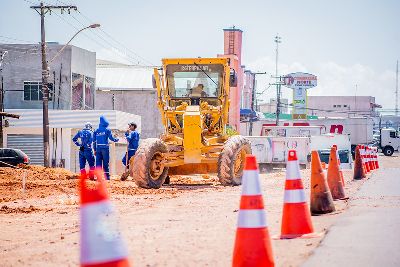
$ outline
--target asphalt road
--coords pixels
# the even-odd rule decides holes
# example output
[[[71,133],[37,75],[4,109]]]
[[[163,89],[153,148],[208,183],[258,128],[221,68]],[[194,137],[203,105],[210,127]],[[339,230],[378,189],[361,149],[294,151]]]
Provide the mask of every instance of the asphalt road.
[[[400,174],[400,163],[398,168],[380,169],[369,178],[351,201],[349,210],[344,213],[331,228],[326,236],[320,245],[302,266],[306,267],[313,266],[386,266],[400,266]]]

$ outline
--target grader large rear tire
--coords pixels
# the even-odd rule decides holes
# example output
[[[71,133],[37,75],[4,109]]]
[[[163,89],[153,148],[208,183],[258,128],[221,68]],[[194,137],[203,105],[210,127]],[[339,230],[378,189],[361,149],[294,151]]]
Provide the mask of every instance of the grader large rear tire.
[[[242,184],[241,183],[245,160],[245,154],[251,154],[251,146],[248,140],[242,136],[237,135],[229,138],[225,144],[221,153],[218,160],[218,177],[221,184],[226,186],[230,185],[234,186]]]
[[[137,151],[135,155],[134,163],[131,170],[131,175],[136,184],[140,187],[145,188],[160,188],[164,182],[167,177],[168,173],[168,167],[163,167],[163,153],[167,153],[167,146],[159,139],[153,138],[149,138],[142,142]]]

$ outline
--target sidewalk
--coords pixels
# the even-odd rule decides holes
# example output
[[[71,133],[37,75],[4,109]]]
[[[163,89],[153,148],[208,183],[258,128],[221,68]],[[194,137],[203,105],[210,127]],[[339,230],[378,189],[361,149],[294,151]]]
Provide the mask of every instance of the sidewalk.
[[[355,197],[351,199],[349,208],[337,222],[333,225],[320,245],[302,266],[306,267],[323,266],[350,266],[354,267],[359,266],[365,267],[366,266],[400,266],[400,173],[400,168],[392,168],[390,169],[381,169],[374,173],[365,183]]]

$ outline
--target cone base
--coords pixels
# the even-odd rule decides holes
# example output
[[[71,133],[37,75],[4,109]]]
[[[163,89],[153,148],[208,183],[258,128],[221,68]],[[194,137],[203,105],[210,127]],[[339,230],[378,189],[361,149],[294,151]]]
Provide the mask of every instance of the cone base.
[[[313,233],[314,231],[311,219],[311,214],[308,206],[305,202],[303,203],[285,203],[283,209],[282,219],[281,234],[283,236],[301,236],[301,235]]]
[[[234,250],[233,255],[233,261],[232,266],[274,266],[274,262],[271,241],[268,229],[266,228],[238,228],[236,233],[236,237]]]
[[[312,195],[310,203],[310,211],[312,215],[317,215],[329,213],[336,211],[332,196],[329,190],[326,192],[315,193],[313,194],[312,192]]]
[[[283,235],[273,236],[274,241],[275,240],[282,239],[294,239],[298,238],[302,239],[317,238],[321,237],[325,234],[322,232],[318,233],[314,232],[313,233],[297,235]]]
[[[100,263],[86,264],[82,264],[79,266],[84,267],[130,267],[129,261],[126,259],[120,259],[122,260],[117,260],[109,262]]]

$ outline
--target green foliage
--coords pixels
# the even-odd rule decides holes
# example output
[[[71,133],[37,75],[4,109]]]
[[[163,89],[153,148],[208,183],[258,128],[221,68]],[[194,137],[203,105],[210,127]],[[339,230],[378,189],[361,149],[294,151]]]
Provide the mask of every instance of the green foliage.
[[[226,127],[226,134],[229,136],[239,135],[239,134],[235,129],[234,130],[232,126],[228,125]]]

